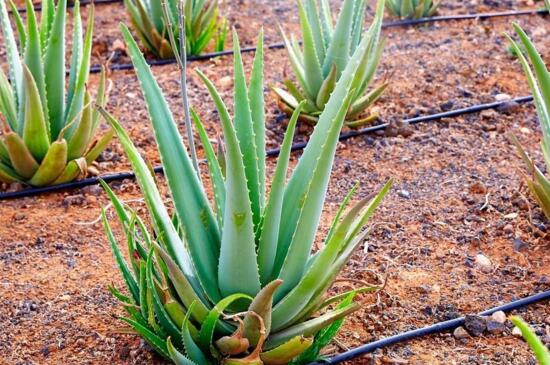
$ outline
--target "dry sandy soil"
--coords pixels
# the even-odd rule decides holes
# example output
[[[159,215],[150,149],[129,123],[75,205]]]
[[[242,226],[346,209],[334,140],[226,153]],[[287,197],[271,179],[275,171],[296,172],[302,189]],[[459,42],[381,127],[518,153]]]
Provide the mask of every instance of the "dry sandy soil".
[[[367,135],[339,144],[320,234],[324,233],[342,198],[355,182],[361,182],[359,198],[380,187],[390,176],[396,179],[395,187],[372,219],[372,234],[342,274],[334,292],[350,288],[359,280],[369,282],[388,280],[383,292],[362,298],[366,307],[348,320],[329,354],[386,336],[491,307],[550,288],[549,225],[522,183],[520,162],[506,136],[513,132],[542,167],[539,124],[533,106],[527,104],[414,126],[406,136]],[[123,286],[98,217],[109,201],[98,186],[0,203],[0,364],[165,364],[136,336],[121,334],[121,308],[107,290],[108,285]],[[503,33],[511,30],[511,21],[517,21],[530,33],[546,60],[550,60],[550,17],[534,16],[443,22],[424,26],[386,29],[387,45],[377,78],[391,77],[391,88],[376,105],[383,122],[494,101],[500,93],[518,97],[530,93],[518,62],[507,53]],[[487,334],[462,341],[448,332],[393,346],[357,360],[353,364],[535,364],[526,343],[507,332],[500,334]],[[229,21],[238,29],[243,45],[253,45],[260,26],[264,26],[267,44],[278,42],[277,22],[289,30],[297,30],[295,4],[292,0],[234,0],[228,7]],[[139,88],[132,70],[111,73],[113,88],[109,109],[118,116],[138,146],[153,164],[160,162]],[[214,80],[228,102],[231,96],[232,57],[223,57],[214,60],[192,63],[189,71],[191,100],[213,135],[219,130],[215,107],[191,69],[198,67]],[[128,58],[121,49],[117,23],[127,20],[122,4],[97,6],[94,62],[99,62],[115,52],[114,62],[127,62]],[[528,1],[445,0],[439,14],[532,8],[541,4]],[[542,302],[519,312],[548,344],[550,336],[550,307]],[[274,96],[266,91],[269,148],[279,145],[287,120],[279,111]],[[277,84],[291,71],[284,50],[271,50],[266,53],[266,83]],[[177,116],[181,114],[175,65],[153,68]],[[129,165],[116,139],[102,156],[97,167],[101,173],[129,170]],[[131,180],[111,184],[117,194],[143,212],[139,189]],[[491,266],[483,270],[474,263],[479,253],[491,260]],[[297,140],[306,140],[312,128],[302,125]],[[253,54],[243,56],[247,65],[251,64]],[[98,76],[91,76],[91,89],[95,88]]]

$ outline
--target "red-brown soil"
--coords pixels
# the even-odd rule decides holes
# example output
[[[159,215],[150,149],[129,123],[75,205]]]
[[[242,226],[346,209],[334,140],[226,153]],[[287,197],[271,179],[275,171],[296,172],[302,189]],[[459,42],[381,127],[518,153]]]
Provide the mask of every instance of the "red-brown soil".
[[[372,234],[344,271],[334,291],[351,287],[358,280],[369,282],[388,280],[383,292],[365,297],[365,309],[349,318],[329,353],[468,313],[473,313],[550,288],[549,224],[523,185],[520,171],[522,166],[506,136],[513,132],[542,167],[539,124],[533,106],[529,104],[413,126],[410,137],[370,135],[349,140],[339,145],[320,233],[325,233],[341,199],[357,180],[361,185],[359,198],[380,187],[390,176],[396,179],[395,187],[371,220]],[[0,203],[0,364],[165,364],[138,337],[120,333],[122,309],[106,289],[111,283],[120,288],[123,284],[97,217],[109,201],[98,186]],[[503,33],[511,31],[511,21],[518,21],[532,36],[544,58],[550,62],[550,17],[526,16],[511,18],[444,22],[416,27],[385,29],[388,41],[377,79],[391,75],[391,88],[375,106],[386,122],[495,100],[500,93],[516,97],[530,93],[518,62],[507,53]],[[363,364],[535,364],[526,343],[508,333],[457,340],[449,333],[425,337],[376,352],[352,363]],[[277,22],[289,30],[298,30],[294,0],[240,0],[229,2],[229,20],[238,30],[243,46],[253,45],[260,26],[264,26],[267,44],[278,42]],[[119,119],[154,166],[160,162],[138,84],[132,70],[111,73],[113,85],[109,108]],[[191,69],[198,67],[214,80],[228,104],[231,100],[232,57],[190,64],[190,99],[214,137],[219,128],[214,105]],[[117,22],[128,20],[121,4],[97,6],[94,63],[106,58],[121,45]],[[446,0],[439,13],[443,14],[532,8],[541,4],[530,1]],[[271,148],[280,144],[287,120],[278,110],[274,96],[266,91],[268,143]],[[153,68],[177,116],[181,117],[176,66],[172,65]],[[550,308],[546,302],[518,311],[548,343],[550,336]],[[266,84],[279,83],[291,71],[284,50],[266,51]],[[102,156],[98,166],[101,173],[129,170],[129,165],[116,139]],[[111,184],[117,194],[144,213],[140,192],[132,180]],[[491,270],[481,271],[474,263],[477,254],[482,254],[492,261]],[[305,139],[312,128],[302,125],[297,140]],[[115,62],[129,61],[119,50]],[[251,65],[253,54],[243,55],[247,67]],[[94,90],[98,76],[91,76],[90,87]],[[121,238],[117,223],[115,234]]]

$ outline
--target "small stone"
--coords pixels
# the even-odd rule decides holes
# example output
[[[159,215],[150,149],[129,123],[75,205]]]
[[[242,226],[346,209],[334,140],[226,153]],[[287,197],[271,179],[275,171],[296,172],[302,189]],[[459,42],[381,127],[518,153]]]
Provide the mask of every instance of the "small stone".
[[[471,337],[468,333],[462,326],[458,327],[453,331],[453,336],[457,339],[467,339]]]
[[[507,319],[506,314],[502,311],[496,311],[498,312],[494,312],[491,316],[491,321],[494,321],[503,324],[505,323]]]
[[[527,248],[527,244],[525,243],[520,239],[517,238],[512,241],[512,245],[515,251],[521,251]]]
[[[477,254],[475,259],[475,263],[478,268],[479,268],[484,272],[490,272],[492,269],[492,264],[489,258],[481,254]]]
[[[516,112],[520,107],[519,103],[518,103],[514,101],[507,101],[498,107],[498,111],[502,113],[509,114]]]
[[[504,226],[503,231],[506,233],[513,233],[514,231],[514,226],[511,224],[506,224],[508,225]]]
[[[409,191],[405,190],[399,190],[398,192],[398,196],[399,196],[406,199],[410,199],[411,195]]]
[[[220,84],[225,88],[231,86],[233,81],[232,82],[232,78],[228,76],[227,76],[220,78]]]
[[[487,323],[484,317],[483,317],[476,315],[466,315],[465,320],[465,327],[471,335],[476,336],[481,336],[483,333],[487,328]]]
[[[487,188],[480,182],[476,182],[472,184],[469,189],[471,194],[486,194],[487,190]]]
[[[62,296],[61,295],[60,300],[65,301],[69,301],[71,298],[71,296],[67,294]]]
[[[519,338],[523,337],[521,330],[517,327],[514,327],[512,331],[512,335],[516,337],[521,337]]]
[[[487,331],[492,334],[499,334],[503,333],[506,329],[506,326],[502,323],[497,322],[492,320],[491,320],[487,322]]]
[[[498,101],[503,101],[510,100],[511,98],[511,96],[507,94],[503,93],[495,95],[495,100]]]
[[[115,39],[112,45],[112,51],[118,51],[123,53],[126,54],[127,52],[125,44],[119,39]]]
[[[25,214],[21,212],[18,212],[14,214],[13,219],[16,221],[21,221],[25,219],[26,217],[26,215]]]

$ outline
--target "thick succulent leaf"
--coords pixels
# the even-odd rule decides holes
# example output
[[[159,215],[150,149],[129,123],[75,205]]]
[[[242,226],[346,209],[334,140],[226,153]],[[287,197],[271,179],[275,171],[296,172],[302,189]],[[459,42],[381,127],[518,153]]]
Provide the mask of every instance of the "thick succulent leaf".
[[[17,174],[11,167],[3,162],[0,162],[0,181],[4,182],[5,183],[22,182],[24,179]]]
[[[40,106],[44,115],[48,115],[46,101],[46,94],[44,80],[44,73],[39,31],[33,4],[31,0],[26,0],[27,28],[27,44],[25,49],[24,60],[26,66],[30,72],[35,83],[36,88],[40,97]],[[26,86],[24,90],[28,90]],[[28,109],[26,105],[24,109]],[[24,76],[25,80],[28,77]]]
[[[330,41],[332,37],[333,29],[333,22],[331,10],[328,0],[320,0],[320,10],[319,15],[325,43],[325,48],[328,48]]]
[[[140,303],[140,298],[139,287],[137,282],[135,278],[132,274],[118,246],[118,244],[110,226],[109,221],[106,215],[105,210],[102,210],[101,214],[104,227],[109,242],[118,267],[121,273],[126,284],[128,290],[132,296],[134,303]]]
[[[190,321],[190,312],[193,310],[192,305],[183,322],[181,330],[183,343],[186,353],[191,360],[196,363],[199,364],[209,365],[210,363],[204,354],[199,346],[192,337],[189,329]]]
[[[251,206],[246,181],[244,165],[236,134],[231,122],[228,111],[219,94],[210,80],[198,70],[199,75],[207,87],[215,103],[221,119],[226,148],[226,202],[224,210],[224,222],[218,275],[220,288],[223,295],[227,296],[236,293],[243,293],[254,296],[260,289],[260,283],[256,255],[256,249]]]
[[[353,119],[365,110],[380,98],[390,84],[386,82],[377,87],[367,94],[355,101],[355,103],[351,105],[350,109],[346,117],[348,119]]]
[[[352,30],[353,24],[353,12],[355,5],[355,0],[345,0],[342,7],[332,38],[326,57],[322,66],[324,74],[327,76],[333,64],[336,64],[337,68],[338,76],[342,73],[348,63],[350,55]]]
[[[281,147],[277,163],[273,177],[268,201],[262,223],[262,228],[258,246],[258,264],[260,272],[260,278],[263,285],[266,285],[271,279],[273,275],[273,270],[277,249],[277,244],[280,227],[281,215],[286,177],[294,134],[297,121],[305,102],[301,102],[295,110],[289,122]]]
[[[166,342],[167,350],[169,354],[171,360],[177,365],[197,365],[197,364],[179,352],[173,345],[171,341],[171,338],[169,337]]]
[[[80,2],[76,0],[73,7],[73,23],[72,34],[73,32],[72,42],[71,59],[69,76],[68,91],[66,101],[66,106],[71,106],[75,93],[78,75],[80,74],[79,70],[83,52],[83,38],[82,23],[80,11]]]
[[[353,240],[357,234],[357,227],[363,227],[367,220],[374,212],[392,186],[392,181],[390,180],[373,199],[369,197],[363,200],[353,207],[340,224],[337,225],[325,246],[317,256],[304,276],[299,282],[275,307],[273,313],[273,328],[276,330],[283,328],[297,318],[302,310],[315,300],[315,296],[326,281],[324,280],[337,274],[341,267],[333,265],[339,256]]]
[[[302,58],[303,57],[295,47],[293,47],[293,43],[287,37],[282,29],[279,30],[282,36],[285,47],[289,55],[289,57],[294,74],[303,89],[305,93],[307,93],[309,98],[312,99],[312,96],[310,96],[308,91],[305,73],[304,66]]]
[[[309,337],[315,335],[320,330],[334,322],[345,317],[361,308],[360,304],[356,303],[353,303],[343,308],[328,312],[320,316],[302,323],[293,326],[271,335],[268,339],[265,345],[267,349],[272,349],[284,343],[297,336]]]
[[[301,0],[298,1],[300,21],[302,31],[303,45],[303,64],[305,80],[305,90],[311,99],[315,99],[315,97],[318,93],[324,80],[322,66],[318,57],[316,49],[314,36],[305,10]]]
[[[18,127],[19,123],[17,115],[17,108],[15,96],[14,96],[12,87],[2,69],[0,67],[0,112],[7,122],[10,129],[15,132],[18,132],[19,128]]]
[[[338,113],[333,120],[317,162],[312,168],[314,169],[310,184],[300,202],[300,213],[296,228],[286,252],[282,250],[277,250],[277,260],[285,256],[282,266],[275,266],[280,269],[279,276],[284,282],[275,299],[279,300],[299,282],[305,269],[305,264],[310,253],[321,215],[337,145],[340,131],[343,125],[344,119],[351,102],[351,93],[345,98],[341,103]]]
[[[11,131],[9,132],[4,132],[4,143],[9,159],[11,165],[18,175],[26,179],[31,178],[36,172],[39,166],[36,160],[25,144],[22,138],[16,133]]]
[[[534,331],[520,318],[516,316],[512,316],[510,319],[515,326],[519,328],[524,338],[527,342],[535,354],[537,360],[539,364],[544,365],[550,364],[550,353],[548,349],[536,335]]]
[[[50,127],[52,136],[56,137],[64,126],[65,88],[65,19],[67,0],[59,0],[49,37],[44,60],[44,69],[48,71],[45,74],[45,85],[47,97],[47,107],[49,114]],[[45,24],[43,19],[42,24]]]
[[[47,122],[43,110],[40,95],[36,83],[30,70],[24,64],[25,106],[25,113],[23,133],[23,140],[35,159],[39,162],[43,160],[49,150],[50,144],[49,132]]]
[[[252,115],[250,101],[246,83],[244,68],[241,55],[239,42],[236,30],[233,30],[234,57],[234,126],[239,144],[242,162],[244,164],[245,178],[244,185],[248,187],[249,200],[251,204],[252,216],[254,227],[257,227],[261,217],[261,190],[259,176],[258,155],[254,123],[252,119]],[[258,92],[257,87],[253,92]],[[255,71],[262,71],[261,68]],[[261,124],[265,123],[262,119]]]
[[[265,113],[264,109],[265,105],[264,98],[263,75],[264,64],[264,51],[263,28],[260,32],[256,46],[256,53],[253,67],[250,79],[250,84],[248,92],[250,103],[252,121],[255,138],[256,152],[256,156],[258,168],[259,195],[260,207],[263,210],[265,198],[265,189],[266,170],[265,162],[266,158],[265,141]]]
[[[114,130],[111,128],[89,147],[89,149],[84,156],[88,165],[89,165],[99,157],[99,156],[107,146],[115,134]]]
[[[76,126],[72,135],[68,139],[68,159],[70,160],[82,157],[86,151],[91,137],[93,121],[92,119],[93,113],[89,93],[86,91],[85,100],[86,105],[79,117],[76,118]]]
[[[220,297],[216,275],[216,270],[220,245],[220,234],[215,218],[182,140],[166,101],[143,56],[127,28],[122,25],[122,31],[138,76],[142,88],[157,142],[167,180],[177,213],[186,234],[186,241],[197,272],[198,278],[211,301],[218,301]],[[181,267],[184,263],[178,257],[178,263]],[[182,247],[178,247],[179,252],[187,251]],[[187,269],[182,267],[188,277]]]
[[[94,18],[95,10],[93,4],[89,7],[88,16],[88,21],[82,49],[82,55],[79,61],[78,72],[74,87],[74,92],[72,95],[71,103],[65,111],[65,123],[66,125],[72,121],[81,111],[84,105],[84,101],[86,90],[86,84],[88,80],[91,54],[93,41]],[[76,127],[73,125],[68,128],[67,136],[71,137]]]
[[[356,2],[354,12],[354,18],[352,31],[351,36],[350,57],[354,53],[361,40],[363,32],[363,27],[366,11],[366,7],[367,3],[366,0],[361,0]]]
[[[320,64],[322,64],[324,60],[326,51],[326,46],[325,39],[321,23],[321,19],[319,15],[319,11],[316,4],[315,0],[305,0],[304,7],[314,40],[318,59]]]
[[[261,330],[265,331],[265,336],[269,336],[271,329],[272,318],[273,297],[275,292],[283,282],[280,280],[275,280],[263,287],[263,288],[256,296],[248,308],[248,312],[244,319],[244,336],[248,339],[251,346],[257,346],[262,336]],[[262,318],[261,322],[258,316]]]
[[[20,109],[22,107],[24,95],[23,94],[23,69],[20,56],[18,49],[16,40],[11,25],[6,5],[4,1],[0,1],[0,24],[3,36],[4,43],[7,54],[7,60],[9,67],[9,76],[14,89],[13,92],[16,97],[16,102]],[[20,133],[21,129],[15,130]]]
[[[153,226],[170,254],[175,260],[189,281],[196,293],[201,293],[202,289],[195,275],[191,260],[186,250],[182,249],[184,245],[173,225],[154,180],[148,166],[139,153],[127,134],[118,122],[112,116],[102,109],[100,110],[103,116],[111,125],[115,131],[132,165],[137,181],[141,188],[146,203],[152,219]]]
[[[314,170],[319,161],[318,157],[323,149],[323,145],[327,142],[327,136],[341,106],[342,102],[349,93],[352,80],[356,72],[363,57],[362,57],[368,46],[368,40],[363,39],[360,45],[345,69],[336,86],[324,109],[304,151],[286,187],[284,199],[280,234],[278,244],[278,257],[280,251],[283,259],[297,226],[301,208],[296,202],[301,202],[305,195],[310,184]]]
[[[223,173],[215,151],[209,139],[205,129],[199,117],[194,110],[191,110],[191,114],[198,134],[201,141],[208,164],[208,170],[213,186],[214,198],[216,206],[216,214],[218,219],[218,223],[221,228],[223,225],[223,218],[225,203],[225,198],[226,194],[225,189],[225,183]]]
[[[301,336],[297,336],[275,348],[260,354],[261,359],[265,365],[285,365],[308,349],[313,344],[313,340],[310,338],[306,338]]]
[[[155,333],[145,326],[134,320],[127,318],[122,318],[120,319],[132,326],[135,331],[142,337],[161,355],[166,358],[170,358],[170,356],[167,349],[165,340],[156,335]]]
[[[242,294],[233,294],[219,301],[210,311],[202,323],[202,326],[199,335],[199,345],[205,352],[209,352],[212,344],[214,333],[218,325],[219,328],[221,322],[219,320],[225,310],[235,302],[244,300],[249,301],[253,300],[250,296]],[[226,330],[228,329],[227,326],[224,326]]]

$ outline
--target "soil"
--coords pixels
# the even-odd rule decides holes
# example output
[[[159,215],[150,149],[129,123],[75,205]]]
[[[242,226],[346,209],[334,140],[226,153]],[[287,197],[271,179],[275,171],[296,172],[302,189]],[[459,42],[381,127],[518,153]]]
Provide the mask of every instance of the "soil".
[[[465,314],[474,313],[550,288],[549,224],[526,189],[521,174],[522,165],[507,137],[513,132],[542,168],[544,162],[539,148],[540,128],[533,105],[525,104],[414,126],[410,136],[367,135],[339,144],[319,235],[325,233],[344,195],[358,180],[361,185],[358,199],[377,189],[392,176],[397,183],[371,221],[372,234],[342,273],[332,292],[339,292],[363,282],[387,282],[383,291],[363,297],[365,308],[348,319],[334,344],[326,350],[329,355],[370,341]],[[165,364],[138,336],[124,334],[124,324],[118,320],[123,310],[106,288],[123,285],[98,218],[102,207],[108,207],[108,199],[98,186],[0,203],[0,364]],[[387,47],[376,79],[391,77],[391,87],[375,106],[385,122],[498,100],[505,94],[513,97],[530,94],[518,61],[509,54],[503,32],[511,32],[511,21],[518,21],[532,37],[546,61],[550,59],[550,17],[524,16],[514,18],[441,22],[426,26],[386,29]],[[349,363],[358,364],[535,364],[534,358],[523,340],[512,336],[509,329],[501,334],[488,334],[461,340],[448,333],[430,336],[384,349]],[[265,28],[266,44],[280,42],[276,23],[291,31],[298,31],[294,0],[235,0],[228,5],[229,22],[238,30],[243,46],[253,45],[261,25]],[[121,121],[137,145],[153,165],[160,163],[144,105],[133,70],[111,73],[112,87],[109,108]],[[191,104],[197,109],[213,138],[220,131],[216,111],[205,89],[192,71],[196,66],[210,76],[228,103],[231,99],[232,57],[223,57],[214,60],[192,63],[189,71]],[[106,59],[115,50],[115,63],[129,60],[121,49],[117,22],[128,20],[121,4],[97,5],[94,63]],[[531,8],[542,5],[531,1],[445,0],[439,14],[449,14]],[[268,147],[279,146],[287,119],[278,110],[275,98],[266,88]],[[153,68],[177,117],[181,120],[177,67],[172,65]],[[550,337],[550,308],[546,301],[518,312],[548,344]],[[279,84],[291,70],[284,50],[266,51],[266,84]],[[99,172],[127,171],[130,167],[116,139],[98,161]],[[111,184],[116,193],[144,214],[139,188],[131,180]],[[312,127],[302,125],[296,140],[305,140]],[[476,256],[483,255],[491,261],[487,268],[476,265]],[[243,55],[247,67],[251,65],[253,54]],[[97,75],[90,78],[90,89],[96,89]],[[121,231],[113,219],[116,236],[122,239]],[[269,159],[269,170],[273,169],[275,160]]]

